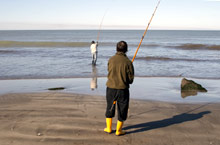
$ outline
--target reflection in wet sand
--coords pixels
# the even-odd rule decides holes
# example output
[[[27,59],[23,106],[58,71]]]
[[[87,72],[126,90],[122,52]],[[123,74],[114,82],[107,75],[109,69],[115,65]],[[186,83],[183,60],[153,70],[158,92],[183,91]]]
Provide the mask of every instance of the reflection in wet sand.
[[[196,96],[198,93],[198,91],[182,91],[181,89],[181,97],[184,98],[188,97],[189,96]]]
[[[92,91],[98,88],[97,83],[97,69],[95,65],[92,65],[92,77],[90,85],[90,87]]]

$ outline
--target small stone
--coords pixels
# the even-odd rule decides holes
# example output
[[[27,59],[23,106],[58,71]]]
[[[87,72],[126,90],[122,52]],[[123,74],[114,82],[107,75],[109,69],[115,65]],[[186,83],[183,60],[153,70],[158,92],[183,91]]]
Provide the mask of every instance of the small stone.
[[[48,88],[48,90],[53,91],[60,90],[64,90],[66,88],[62,87],[58,87],[54,88]]]

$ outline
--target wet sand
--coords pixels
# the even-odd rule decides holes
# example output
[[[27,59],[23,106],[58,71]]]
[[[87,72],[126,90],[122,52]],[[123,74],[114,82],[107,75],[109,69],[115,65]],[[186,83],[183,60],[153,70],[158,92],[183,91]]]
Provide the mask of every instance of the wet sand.
[[[119,137],[114,134],[107,134],[103,132],[105,125],[105,108],[106,104],[104,96],[92,96],[69,93],[60,93],[55,91],[55,92],[12,94],[0,95],[0,145],[85,145],[142,145],[220,145],[219,135],[220,137],[220,104],[215,102],[192,104],[182,104],[154,101],[145,101],[132,99],[130,103],[129,116],[124,125],[124,130],[126,130],[127,134]],[[117,118],[113,118],[113,130],[115,130]]]
[[[211,102],[215,101],[220,102],[220,96],[219,98],[220,90],[220,80],[206,79],[193,79],[195,82],[200,84],[209,91],[206,93],[200,92],[193,94],[189,97],[182,97],[180,88],[182,77],[136,77],[133,83],[130,87],[130,97],[133,99],[149,100],[171,102],[186,103]],[[70,78],[48,79],[32,79],[4,80],[0,80],[0,95],[4,94],[13,93],[19,93],[48,92],[48,88],[65,88],[64,90],[60,90],[59,92],[66,93],[74,93],[86,95],[92,95],[105,96],[106,90],[106,85],[107,77],[96,77],[94,78]],[[96,86],[97,87],[92,90],[92,86]],[[190,79],[192,78],[188,78],[186,79]]]

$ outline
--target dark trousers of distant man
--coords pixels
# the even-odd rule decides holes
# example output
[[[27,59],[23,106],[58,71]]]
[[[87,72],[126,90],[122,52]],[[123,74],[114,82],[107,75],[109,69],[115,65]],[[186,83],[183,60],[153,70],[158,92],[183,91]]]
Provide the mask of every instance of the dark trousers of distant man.
[[[115,105],[112,104],[114,103],[112,102],[117,101],[117,106],[118,120],[123,122],[124,121],[127,119],[128,110],[129,106],[129,89],[112,89],[107,87],[106,92],[106,98],[107,102],[106,115],[105,113],[106,118],[113,118],[115,115]]]

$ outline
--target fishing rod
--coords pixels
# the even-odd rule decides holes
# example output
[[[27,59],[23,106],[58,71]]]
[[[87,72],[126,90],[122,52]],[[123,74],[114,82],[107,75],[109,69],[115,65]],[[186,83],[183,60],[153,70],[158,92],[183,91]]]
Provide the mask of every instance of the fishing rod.
[[[144,38],[147,32],[151,22],[154,16],[159,5],[161,0],[159,0],[155,9],[148,24],[146,29],[142,37],[137,49],[132,60],[132,62],[133,62],[141,45]]]
[[[107,12],[107,9],[103,16],[101,21],[100,24],[97,36],[97,43],[99,40],[101,28],[104,20],[104,18]]]
[[[132,64],[134,60],[140,47],[145,36],[147,32],[151,22],[154,16],[159,5],[161,0],[159,0],[155,9],[150,20],[146,29],[139,44],[134,56],[132,60]],[[116,103],[116,101],[113,101],[113,102],[112,106],[110,110],[111,112],[113,108]]]

